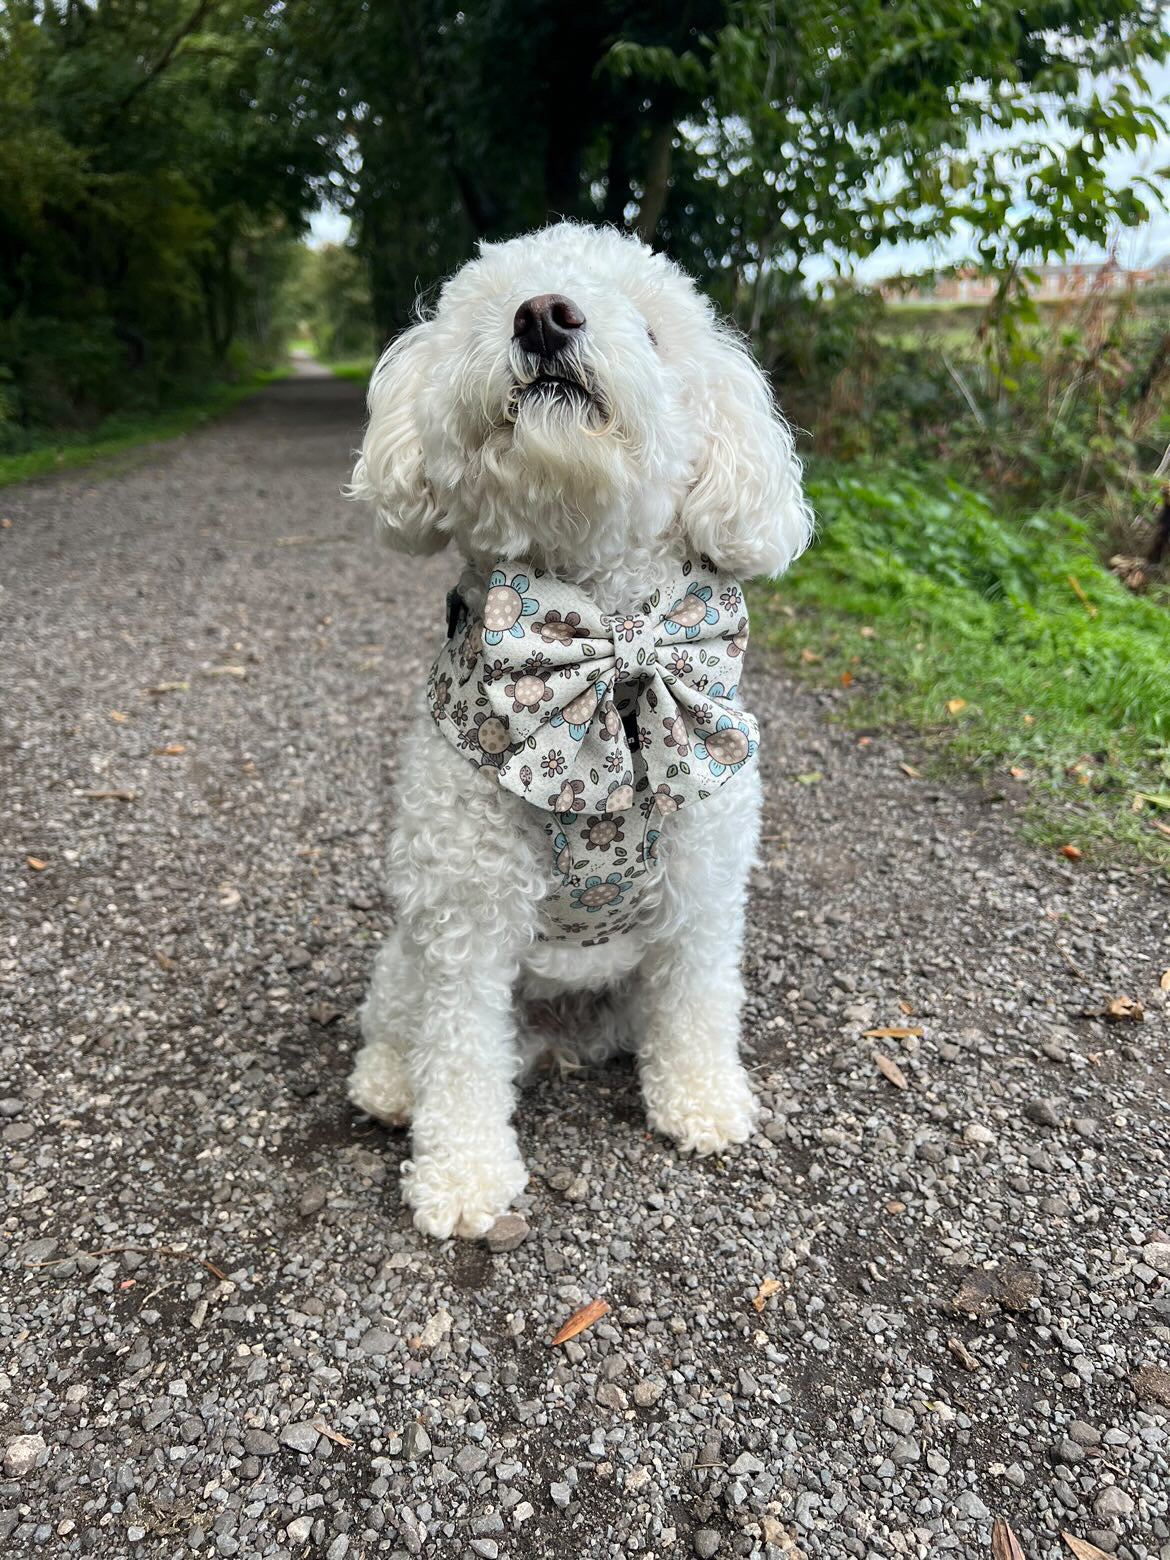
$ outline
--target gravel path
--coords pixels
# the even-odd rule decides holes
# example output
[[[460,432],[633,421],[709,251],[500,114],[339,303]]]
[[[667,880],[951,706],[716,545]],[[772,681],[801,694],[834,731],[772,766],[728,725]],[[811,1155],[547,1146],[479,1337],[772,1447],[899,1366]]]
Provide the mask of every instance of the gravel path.
[[[530,1232],[512,1251],[422,1239],[395,1195],[404,1142],[351,1113],[343,1098],[356,1003],[387,914],[378,890],[389,774],[410,690],[425,672],[401,625],[421,611],[439,627],[449,562],[401,563],[365,540],[365,520],[336,496],[362,416],[358,387],[306,377],[272,389],[211,430],[144,456],[120,474],[61,478],[0,493],[0,774],[0,1126],[7,1207],[0,1259],[0,1548],[4,1555],[607,1557],[988,1556],[992,1517],[1009,1519],[1029,1560],[1063,1557],[1062,1529],[1130,1560],[1170,1556],[1170,1014],[1158,980],[1170,962],[1170,896],[1153,873],[1092,872],[1021,844],[1005,802],[905,775],[913,751],[826,725],[833,696],[805,692],[756,655],[751,693],[765,725],[770,823],[751,916],[748,1051],[768,1112],[760,1140],[724,1159],[687,1164],[645,1130],[631,1066],[541,1081],[523,1096],[518,1127],[533,1177],[521,1208]],[[548,1340],[577,1307],[601,1297],[611,1312],[565,1347]],[[1119,996],[1142,1003],[1144,1023],[1093,1017]]]

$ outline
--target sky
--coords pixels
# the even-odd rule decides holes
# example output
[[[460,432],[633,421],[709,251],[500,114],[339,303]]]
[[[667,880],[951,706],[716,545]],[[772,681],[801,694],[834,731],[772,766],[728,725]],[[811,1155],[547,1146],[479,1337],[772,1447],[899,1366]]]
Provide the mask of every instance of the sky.
[[[853,274],[860,280],[872,281],[895,274],[912,274],[965,259],[965,247],[961,237],[945,244],[909,244],[884,246],[854,267]],[[1129,230],[1118,236],[1117,251],[1120,263],[1127,269],[1139,268],[1170,255],[1170,209],[1156,211],[1149,222],[1139,229]],[[1149,174],[1170,164],[1170,138],[1152,146],[1147,143],[1137,151],[1116,154],[1107,165],[1110,182],[1116,187],[1140,173]],[[349,216],[327,203],[311,216],[309,242],[311,247],[344,241],[350,230]],[[1148,68],[1147,75],[1152,97],[1170,98],[1170,62]],[[810,282],[828,277],[834,269],[828,260],[805,267]],[[1085,245],[1074,257],[1081,262],[1104,259],[1104,250]]]

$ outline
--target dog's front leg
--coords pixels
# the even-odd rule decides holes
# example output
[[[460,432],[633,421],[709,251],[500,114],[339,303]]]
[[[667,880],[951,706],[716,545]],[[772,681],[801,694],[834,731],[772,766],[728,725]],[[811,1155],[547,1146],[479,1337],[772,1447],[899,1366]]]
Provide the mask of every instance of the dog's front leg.
[[[521,950],[530,942],[545,881],[533,848],[516,825],[515,809],[524,805],[494,784],[494,777],[452,756],[444,738],[434,730],[426,734],[425,783],[408,782],[399,793],[399,817],[391,854],[391,887],[398,903],[403,976],[410,985],[415,1023],[406,1039],[406,1067],[412,1104],[412,1155],[402,1170],[404,1196],[421,1231],[436,1236],[481,1236],[523,1188],[527,1179],[511,1121],[517,1054],[513,993]]]
[[[675,1140],[682,1150],[705,1155],[750,1137],[758,1110],[738,1053],[743,992],[741,960],[748,877],[754,859],[760,804],[759,783],[753,772],[698,806],[672,819],[661,928],[649,946],[640,970],[641,1028],[638,1045],[640,1075],[650,1126]]]

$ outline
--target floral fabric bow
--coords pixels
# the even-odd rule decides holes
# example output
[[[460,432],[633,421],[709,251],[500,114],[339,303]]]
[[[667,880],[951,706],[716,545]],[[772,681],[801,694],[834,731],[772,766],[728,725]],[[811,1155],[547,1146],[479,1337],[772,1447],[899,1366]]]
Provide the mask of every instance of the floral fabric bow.
[[[502,785],[561,818],[619,814],[639,805],[647,821],[709,796],[751,762],[759,746],[756,721],[734,701],[749,628],[741,587],[704,558],[684,564],[678,576],[628,614],[604,614],[575,587],[548,573],[505,561],[491,572],[481,613],[458,626],[431,670],[429,704],[440,730],[475,763],[495,767]]]

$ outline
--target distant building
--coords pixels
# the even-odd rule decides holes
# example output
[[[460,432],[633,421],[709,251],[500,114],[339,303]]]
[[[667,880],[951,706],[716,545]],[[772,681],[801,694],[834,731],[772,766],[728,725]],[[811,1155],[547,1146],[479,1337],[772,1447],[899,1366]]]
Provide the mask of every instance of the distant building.
[[[1111,261],[1051,264],[1027,268],[1040,278],[1030,294],[1039,301],[1058,301],[1078,298],[1094,291],[1120,293],[1160,283],[1170,283],[1170,255],[1147,268],[1126,269]],[[942,275],[933,281],[922,277],[890,277],[879,283],[879,290],[888,300],[921,303],[987,303],[994,297],[998,284],[996,276],[978,273],[974,268],[964,268],[948,275]]]

